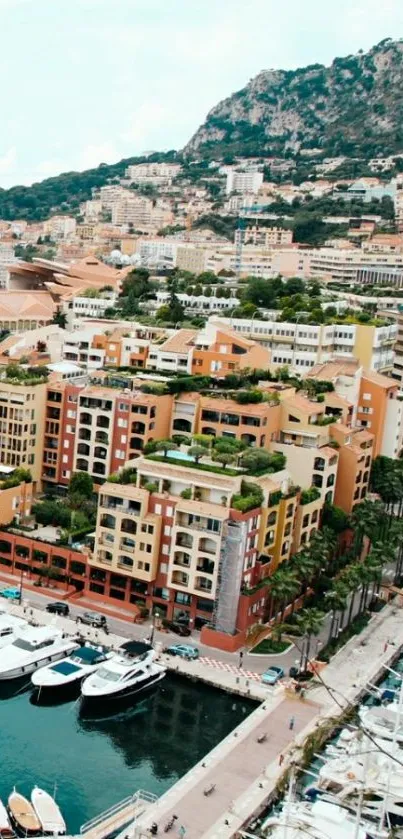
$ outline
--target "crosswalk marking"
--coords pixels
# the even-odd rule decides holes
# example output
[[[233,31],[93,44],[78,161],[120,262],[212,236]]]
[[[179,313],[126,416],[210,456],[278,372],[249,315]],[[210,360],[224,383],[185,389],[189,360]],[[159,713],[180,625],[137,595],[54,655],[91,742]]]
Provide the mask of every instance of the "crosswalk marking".
[[[257,673],[249,671],[243,668],[239,668],[235,665],[230,663],[223,662],[207,657],[200,657],[199,661],[203,664],[214,667],[215,669],[222,670],[232,673],[238,676],[243,676],[252,680],[260,682],[261,676]]]

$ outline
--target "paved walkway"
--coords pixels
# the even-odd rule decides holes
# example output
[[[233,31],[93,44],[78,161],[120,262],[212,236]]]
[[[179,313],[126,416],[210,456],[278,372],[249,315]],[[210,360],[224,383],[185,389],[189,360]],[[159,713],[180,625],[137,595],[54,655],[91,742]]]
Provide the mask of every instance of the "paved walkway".
[[[273,764],[273,770],[279,772],[279,756],[317,714],[319,709],[314,703],[281,697],[261,706],[214,750],[150,808],[129,835],[133,837],[145,837],[152,822],[157,822],[160,833],[173,814],[178,815],[177,828],[185,827],[187,839],[200,839],[221,816],[233,813],[236,801],[257,779],[262,789],[267,783],[267,767]],[[208,797],[203,794],[212,785],[216,785],[214,790]],[[293,731],[289,728],[291,719],[294,723]],[[259,738],[267,738],[259,743]]]
[[[236,739],[237,730],[231,735],[162,797],[128,833],[131,839],[145,837],[152,820],[163,825],[174,812],[191,839],[232,839],[252,817],[260,812],[270,798],[275,786],[292,757],[298,758],[298,752],[308,734],[325,718],[339,715],[348,702],[356,702],[366,690],[367,685],[377,680],[388,663],[397,655],[403,644],[402,610],[389,605],[375,616],[361,635],[352,639],[322,672],[322,680],[330,689],[320,685],[310,690],[303,701],[295,697],[289,698],[280,690],[240,726],[240,741]],[[205,800],[203,789],[210,783],[216,783],[216,790]],[[243,735],[241,728],[247,726],[249,720],[256,725]],[[257,736],[264,733],[268,735],[264,743],[257,744]],[[291,715],[296,718],[293,732],[288,728]],[[284,763],[280,767],[279,754],[285,755]],[[232,737],[232,750],[228,749]]]

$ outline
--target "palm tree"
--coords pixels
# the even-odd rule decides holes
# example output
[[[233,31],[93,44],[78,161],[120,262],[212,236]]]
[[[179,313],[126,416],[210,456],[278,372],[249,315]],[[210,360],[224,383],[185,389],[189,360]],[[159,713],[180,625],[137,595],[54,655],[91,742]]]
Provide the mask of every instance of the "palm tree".
[[[356,563],[347,567],[341,578],[347,587],[350,594],[350,602],[347,621],[347,626],[349,626],[352,620],[355,601],[355,597],[361,582],[361,563]]]
[[[270,580],[270,590],[271,598],[269,620],[273,617],[274,606],[279,605],[281,610],[280,623],[283,623],[287,605],[293,600],[299,588],[299,583],[294,573],[287,569],[283,569],[279,568],[273,575]]]
[[[341,618],[345,611],[347,604],[347,599],[348,589],[342,582],[335,584],[333,588],[328,592],[326,593],[325,597],[328,604],[332,610],[332,615],[330,629],[327,643],[330,644],[332,639],[337,616],[337,612],[340,612],[340,624],[341,622]]]
[[[294,555],[292,559],[292,567],[301,583],[301,591],[303,595],[305,593],[314,576],[318,566],[317,560],[315,558],[309,551],[302,551]]]
[[[372,502],[366,499],[356,507],[352,515],[352,521],[355,534],[354,543],[354,552],[357,557],[361,556],[364,545],[364,537],[368,537],[368,550],[369,550],[373,539],[383,533],[385,528],[385,506],[380,502]]]
[[[304,672],[306,671],[310,657],[310,650],[312,637],[319,635],[322,628],[325,614],[316,608],[309,608],[311,609],[306,609],[297,615],[296,621],[302,635],[306,640],[305,653],[301,652],[301,664],[300,669]]]

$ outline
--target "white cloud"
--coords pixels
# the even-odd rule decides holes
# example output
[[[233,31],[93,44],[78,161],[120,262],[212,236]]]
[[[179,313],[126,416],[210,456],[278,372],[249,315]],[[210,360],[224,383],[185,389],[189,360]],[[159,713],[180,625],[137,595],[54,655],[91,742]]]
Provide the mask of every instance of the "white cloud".
[[[101,163],[111,163],[116,162],[119,158],[119,154],[116,148],[112,143],[106,142],[98,144],[88,144],[82,151],[78,160],[78,169],[85,169],[97,167]]]
[[[17,151],[15,145],[5,152],[3,156],[0,157],[0,174],[8,174],[14,171],[16,167],[17,161]]]

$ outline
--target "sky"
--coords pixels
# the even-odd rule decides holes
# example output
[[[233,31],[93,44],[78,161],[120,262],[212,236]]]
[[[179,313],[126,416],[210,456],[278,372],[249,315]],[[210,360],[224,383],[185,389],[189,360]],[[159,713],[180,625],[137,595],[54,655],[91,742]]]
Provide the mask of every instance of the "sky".
[[[262,69],[277,68],[291,69],[317,62],[328,64],[336,56],[364,50],[386,37],[403,37],[403,0],[254,0],[0,0],[0,187],[28,184],[65,171],[80,170],[152,150],[182,148],[213,106],[243,86]]]

